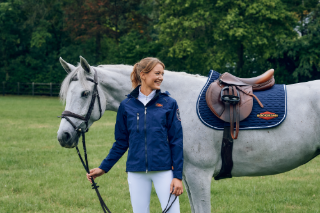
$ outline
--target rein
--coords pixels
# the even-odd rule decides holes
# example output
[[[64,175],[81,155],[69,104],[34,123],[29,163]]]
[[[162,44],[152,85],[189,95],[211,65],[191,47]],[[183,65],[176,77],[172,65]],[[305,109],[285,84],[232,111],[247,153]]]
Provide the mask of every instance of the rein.
[[[76,145],[76,149],[81,162],[84,168],[88,174],[90,174],[88,161],[87,156],[85,140],[85,133],[88,132],[88,122],[91,116],[94,107],[95,101],[96,97],[97,98],[99,106],[100,116],[98,120],[100,119],[102,115],[102,111],[101,107],[100,98],[97,87],[98,83],[97,78],[97,73],[94,69],[94,79],[88,78],[85,79],[94,83],[94,87],[91,101],[89,106],[88,111],[85,117],[82,116],[69,111],[63,111],[61,116],[58,116],[58,117],[66,119],[79,134],[81,134],[85,159],[85,161],[84,161],[78,148]],[[95,183],[93,178],[91,176],[92,185],[92,189],[95,189],[97,195],[104,213],[111,213],[111,212],[106,205],[102,198],[98,189],[99,186]],[[84,121],[78,126],[77,126],[67,117],[71,117],[79,119]],[[77,81],[78,79],[76,76],[71,79],[71,81]]]
[[[85,133],[88,132],[88,122],[91,116],[94,107],[95,101],[96,97],[97,98],[99,106],[100,115],[98,121],[102,116],[102,112],[100,98],[97,87],[98,83],[97,78],[97,73],[95,69],[94,72],[94,79],[88,78],[85,79],[94,83],[94,87],[91,101],[89,106],[88,111],[85,117],[74,113],[70,111],[63,111],[61,116],[57,116],[62,119],[63,118],[67,120],[75,130],[76,131],[82,136],[82,141],[85,159],[85,161],[84,161],[78,148],[78,146],[76,146],[77,153],[84,168],[88,174],[90,174],[88,161],[87,156],[85,140]],[[92,185],[92,189],[95,189],[97,195],[99,199],[102,209],[105,213],[111,213],[111,212],[106,205],[102,198],[98,189],[99,187],[94,181],[94,180],[91,176]],[[169,205],[170,199],[172,194],[170,194],[166,208],[161,212],[163,213],[167,213],[177,198],[177,195],[171,204],[169,207]],[[78,126],[77,126],[67,117],[71,117],[79,119],[84,121]],[[76,76],[71,79],[71,81],[76,81],[78,80],[77,76]]]

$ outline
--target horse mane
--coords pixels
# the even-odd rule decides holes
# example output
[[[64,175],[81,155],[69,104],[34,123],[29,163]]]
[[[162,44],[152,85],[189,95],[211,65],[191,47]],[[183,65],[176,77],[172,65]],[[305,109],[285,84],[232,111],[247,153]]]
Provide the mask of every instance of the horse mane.
[[[61,85],[60,90],[59,97],[60,95],[60,101],[63,103],[65,103],[67,95],[67,94],[71,81],[72,78],[77,75],[78,79],[85,90],[89,90],[90,89],[90,85],[88,81],[86,79],[86,75],[87,75],[84,69],[79,65],[73,71],[69,73],[63,81]]]

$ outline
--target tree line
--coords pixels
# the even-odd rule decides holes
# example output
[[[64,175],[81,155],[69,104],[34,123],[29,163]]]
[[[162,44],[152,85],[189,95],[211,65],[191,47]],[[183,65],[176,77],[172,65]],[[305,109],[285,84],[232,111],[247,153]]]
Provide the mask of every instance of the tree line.
[[[320,5],[319,0],[193,0],[8,0],[1,0],[0,5],[0,80],[8,82],[61,82],[66,74],[61,67],[58,60],[60,56],[71,64],[78,64],[80,54],[86,58],[91,65],[110,64],[127,64],[132,65],[147,56],[157,57],[164,62],[168,70],[207,75],[211,68],[221,73],[228,72],[241,77],[250,77],[258,75],[271,68],[275,69],[276,83],[292,83],[320,79]]]

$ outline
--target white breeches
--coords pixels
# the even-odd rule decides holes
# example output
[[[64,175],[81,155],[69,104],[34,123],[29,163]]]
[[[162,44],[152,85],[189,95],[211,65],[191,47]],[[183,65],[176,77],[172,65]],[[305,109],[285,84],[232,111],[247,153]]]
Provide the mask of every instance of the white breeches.
[[[170,194],[170,185],[172,181],[173,177],[172,169],[165,171],[149,171],[148,173],[144,172],[128,172],[128,179],[131,201],[134,213],[149,213],[150,197],[151,193],[152,183],[153,182],[158,197],[161,204],[162,212],[166,208]],[[178,197],[167,213],[180,213],[179,199]],[[172,194],[168,206],[170,206],[176,196]]]

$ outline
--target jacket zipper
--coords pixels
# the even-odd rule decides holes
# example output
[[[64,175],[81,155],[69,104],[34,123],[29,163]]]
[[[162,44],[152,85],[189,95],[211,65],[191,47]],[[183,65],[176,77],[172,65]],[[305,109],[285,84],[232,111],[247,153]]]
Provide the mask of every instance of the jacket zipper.
[[[137,130],[139,133],[139,113],[137,113]]]
[[[145,162],[146,170],[146,174],[148,171],[148,167],[147,152],[147,133],[146,124],[146,120],[147,108],[145,105],[145,110],[144,115],[145,113],[144,120],[144,124],[145,140],[145,156],[146,164]],[[154,99],[159,96],[158,92],[148,103],[147,105]],[[142,101],[141,103],[143,104]],[[137,97],[136,99],[138,99]]]
[[[148,168],[147,153],[147,132],[146,125],[146,121],[147,107],[145,107],[145,111],[144,122],[145,138],[145,153],[146,167],[146,173],[148,172]]]

